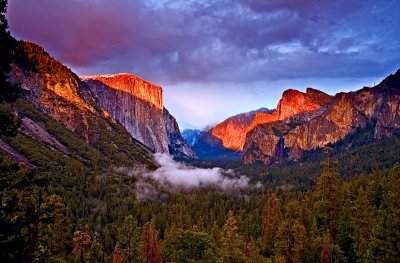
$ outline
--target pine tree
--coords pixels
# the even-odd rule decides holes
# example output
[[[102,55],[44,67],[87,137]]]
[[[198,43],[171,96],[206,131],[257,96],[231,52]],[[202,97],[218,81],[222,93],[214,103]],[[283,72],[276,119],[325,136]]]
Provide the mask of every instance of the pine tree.
[[[400,212],[400,164],[396,164],[390,172],[386,189],[386,193],[384,193],[382,204],[377,213],[376,220],[372,232],[372,240],[370,243],[367,257],[369,261],[378,262],[397,262],[400,257]]]
[[[266,205],[263,223],[263,235],[266,235],[275,229],[276,225],[279,220],[281,216],[281,205],[279,200],[275,194],[273,193],[269,199],[268,200],[267,207]]]
[[[369,203],[365,191],[361,188],[358,193],[358,197],[354,204],[353,209],[353,216],[351,220],[351,224],[354,231],[352,238],[354,241],[354,247],[355,253],[360,262],[367,254],[368,248],[371,241],[372,227],[373,223],[372,219],[373,219],[372,207]]]
[[[139,255],[139,249],[138,249],[140,241],[140,230],[138,226],[137,227],[137,222],[132,215],[128,215],[130,216],[125,217],[123,224],[120,230],[119,237],[119,239],[122,243],[126,250],[126,255],[125,257],[128,263],[131,263],[136,261]]]
[[[61,254],[65,251],[65,248],[70,241],[70,237],[69,233],[71,226],[70,220],[67,214],[67,210],[60,196],[53,194],[45,199],[40,208],[41,213],[40,213],[38,229],[38,242],[41,249],[40,254],[44,254],[46,257],[50,257]]]
[[[142,241],[143,253],[144,259],[146,263],[160,263],[162,262],[160,250],[158,243],[158,235],[156,229],[155,229],[153,221],[145,224],[143,231]]]
[[[7,0],[0,0],[0,62],[0,102],[7,101],[14,101],[17,99],[19,92],[19,86],[15,85],[11,85],[7,80],[7,75],[11,69],[11,64],[14,59],[13,50],[15,50],[16,45],[16,41],[10,34],[8,30],[8,23],[5,15],[7,11]]]
[[[320,262],[323,263],[330,263],[331,261],[331,257],[330,240],[330,236],[325,234],[323,238],[322,250],[321,251]]]
[[[241,240],[239,235],[237,232],[238,228],[237,226],[237,222],[232,211],[230,210],[227,215],[225,224],[224,224],[222,237],[221,260],[221,262],[244,262],[244,257],[240,248],[241,247],[240,240]]]
[[[104,263],[105,259],[104,260],[105,253],[101,235],[100,234],[99,232],[95,232],[93,235],[91,242],[90,253],[90,257],[92,262],[95,262]]]
[[[262,237],[264,249],[264,255],[269,256],[273,255],[273,251],[277,227],[280,220],[282,216],[281,211],[281,205],[280,201],[274,193],[268,198],[267,204],[264,209],[264,215],[262,229]]]
[[[304,227],[299,220],[299,213],[300,207],[298,201],[292,201],[287,204],[285,218],[279,225],[276,236],[275,249],[275,254],[276,258],[285,257],[285,262],[290,263],[299,262],[303,255],[303,250],[306,240],[306,231]]]
[[[331,240],[335,240],[336,226],[336,210],[338,206],[340,181],[340,175],[337,169],[333,168],[328,164],[323,164],[323,172],[317,180],[317,188],[316,195],[319,200],[315,203],[316,209],[319,213],[318,216],[321,224],[324,230],[328,230],[331,236]]]

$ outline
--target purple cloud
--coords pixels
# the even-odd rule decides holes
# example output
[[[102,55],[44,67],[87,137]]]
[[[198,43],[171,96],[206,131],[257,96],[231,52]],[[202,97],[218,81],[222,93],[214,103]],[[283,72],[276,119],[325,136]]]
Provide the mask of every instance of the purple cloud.
[[[67,1],[41,0],[37,1],[13,0],[10,4],[8,15],[12,32],[19,37],[40,43],[58,58],[83,73],[131,71],[155,81],[166,83],[174,83],[184,81],[226,81],[273,80],[292,76],[296,77],[319,73],[318,77],[331,76],[333,71],[339,77],[355,74],[370,74],[372,70],[366,70],[362,63],[368,63],[377,75],[399,66],[391,64],[399,58],[399,42],[386,34],[387,29],[400,29],[398,15],[394,10],[400,6],[396,1],[381,3],[378,9],[374,1],[345,0],[335,1],[288,1],[241,0],[231,1],[224,0],[192,1],[113,1],[95,0],[89,1],[75,0]],[[392,58],[382,61],[382,54],[391,53]],[[299,56],[304,62],[299,61]]]
[[[89,74],[131,72],[163,86],[198,87],[226,87],[235,82],[238,92],[257,82],[258,89],[265,83],[265,90],[273,82],[292,80],[294,89],[301,79],[343,79],[355,78],[359,80],[373,77],[380,78],[400,67],[400,40],[397,36],[400,29],[400,2],[393,0],[348,0],[326,1],[302,0],[296,1],[286,0],[278,1],[256,0],[207,0],[199,1],[177,0],[139,0],[135,1],[79,0],[10,0],[9,4],[8,17],[11,31],[16,37],[33,41],[42,45],[54,56],[70,66],[79,74]],[[310,82],[309,86],[321,84]]]

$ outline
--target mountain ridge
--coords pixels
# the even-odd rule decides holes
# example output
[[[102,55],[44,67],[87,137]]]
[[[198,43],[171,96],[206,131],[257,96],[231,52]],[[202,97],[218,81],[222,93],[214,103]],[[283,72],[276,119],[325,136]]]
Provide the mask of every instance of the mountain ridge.
[[[375,128],[375,138],[389,137],[400,128],[400,70],[386,78],[379,84],[370,88],[366,87],[357,91],[347,93],[343,92],[335,95],[330,102],[319,111],[315,111],[309,118],[300,118],[283,121],[278,121],[262,124],[257,126],[247,134],[243,157],[243,163],[250,164],[259,161],[268,164],[281,161],[283,158],[298,159],[302,151],[306,151],[325,146],[325,145],[336,142],[360,128],[364,128],[371,123],[376,123]],[[277,156],[276,151],[282,147],[282,156]]]
[[[16,53],[26,57],[25,61],[21,59],[12,65],[12,69],[8,76],[9,82],[21,85],[23,98],[44,112],[48,114],[53,118],[63,123],[67,128],[81,136],[88,142],[95,142],[99,136],[99,130],[96,123],[88,123],[93,120],[90,116],[99,114],[121,124],[129,132],[132,137],[153,151],[166,153],[173,152],[181,157],[194,158],[194,154],[181,138],[175,134],[180,133],[177,124],[170,124],[165,122],[176,122],[175,118],[163,113],[164,109],[162,94],[162,88],[132,74],[127,73],[108,75],[101,75],[93,77],[83,76],[82,80],[68,68],[58,61],[50,57],[48,53],[40,46],[30,42],[20,42],[16,48]],[[103,85],[101,90],[95,85],[89,82],[94,81]],[[176,129],[167,131],[167,125]],[[114,103],[110,104],[111,99]]]

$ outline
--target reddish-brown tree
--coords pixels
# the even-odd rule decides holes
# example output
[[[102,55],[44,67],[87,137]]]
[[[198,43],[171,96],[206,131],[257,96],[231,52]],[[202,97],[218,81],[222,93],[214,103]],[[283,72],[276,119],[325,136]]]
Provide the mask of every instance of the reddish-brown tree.
[[[145,224],[144,228],[142,241],[143,247],[143,252],[144,258],[146,263],[160,263],[162,262],[160,250],[158,242],[158,235],[153,222],[149,222]]]

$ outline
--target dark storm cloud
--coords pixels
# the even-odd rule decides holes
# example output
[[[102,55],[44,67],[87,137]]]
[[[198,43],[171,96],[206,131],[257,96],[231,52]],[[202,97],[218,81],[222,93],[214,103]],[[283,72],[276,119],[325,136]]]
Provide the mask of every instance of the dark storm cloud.
[[[58,58],[82,73],[88,74],[95,73],[129,71],[159,83],[174,83],[196,81],[230,81],[243,82],[289,78],[318,77],[322,78],[382,75],[398,67],[400,43],[396,35],[400,32],[399,1],[346,0],[328,1],[286,1],[247,0],[158,1],[60,0],[11,0],[9,4],[9,19],[12,32],[19,37],[37,42],[42,45]]]

